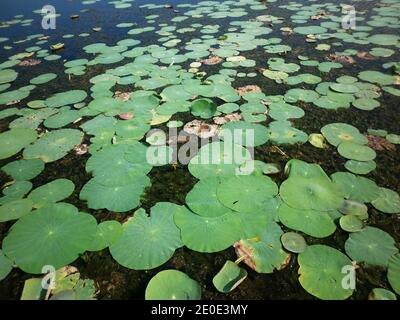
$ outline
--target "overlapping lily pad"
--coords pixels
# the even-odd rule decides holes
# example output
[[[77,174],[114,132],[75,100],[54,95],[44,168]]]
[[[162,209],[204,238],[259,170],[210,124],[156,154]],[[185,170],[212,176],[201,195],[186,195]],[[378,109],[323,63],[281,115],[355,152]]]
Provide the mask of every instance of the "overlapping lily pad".
[[[123,225],[123,231],[121,236],[110,247],[110,251],[114,259],[120,264],[130,269],[141,270],[153,269],[163,264],[169,260],[177,249],[183,246],[180,235],[180,232],[174,222],[174,214],[187,211],[186,209],[177,205],[170,203],[157,203],[151,210],[150,216],[142,209],[137,210],[132,218]]]

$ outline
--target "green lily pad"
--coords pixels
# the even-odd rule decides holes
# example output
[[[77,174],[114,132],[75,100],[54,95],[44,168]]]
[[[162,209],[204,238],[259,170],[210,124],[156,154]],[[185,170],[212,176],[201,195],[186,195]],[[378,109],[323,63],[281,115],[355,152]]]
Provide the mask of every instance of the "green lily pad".
[[[265,143],[268,139],[268,131],[266,127],[262,125],[258,124],[248,123],[244,121],[234,121],[224,124],[220,129],[219,137],[223,140],[233,141],[234,143],[249,147],[259,146]]]
[[[344,172],[337,172],[331,175],[332,180],[340,189],[344,193],[345,198],[365,203],[374,201],[378,198],[380,194],[380,190],[375,182],[367,178],[354,175],[350,173]]]
[[[357,216],[360,220],[364,220],[368,219],[368,207],[363,203],[351,200],[345,200],[343,206],[338,210],[342,213],[346,215],[353,215]]]
[[[19,218],[28,214],[31,210],[33,206],[33,202],[31,200],[27,199],[19,199],[17,200],[11,201],[6,203],[1,206],[0,207],[0,222],[2,222],[19,219]]]
[[[373,288],[368,297],[368,300],[397,300],[396,295],[392,292],[388,290],[381,288]]]
[[[38,158],[42,160],[46,163],[55,161],[60,159],[76,146],[80,144],[83,138],[83,132],[75,129],[61,129],[45,133],[42,137],[33,144],[25,148],[23,155],[24,155],[24,158],[29,159]]]
[[[11,162],[1,168],[3,171],[9,175],[15,180],[21,181],[26,180],[30,180],[34,178],[41,173],[44,169],[44,162],[39,159],[31,159],[27,160],[24,159]]]
[[[234,213],[227,213],[223,215],[215,217],[205,217],[197,215],[187,210],[183,210],[176,212],[174,220],[181,232],[181,238],[183,242],[189,249],[200,252],[217,252],[225,249],[232,245],[235,241],[239,240],[241,233],[241,220],[238,214]]]
[[[11,272],[13,265],[11,261],[4,255],[2,250],[0,250],[0,281],[7,277],[7,275]]]
[[[230,211],[230,209],[226,207],[218,200],[217,195],[217,188],[218,184],[217,180],[208,179],[206,180],[202,180],[195,184],[192,190],[187,194],[186,198],[186,202],[190,209],[197,214],[201,216],[208,217],[215,217],[220,216]]]
[[[362,230],[365,226],[364,222],[356,215],[346,215],[341,217],[339,221],[340,225],[340,226],[344,231],[351,232],[357,232]]]
[[[346,142],[341,142],[338,147],[338,150],[339,154],[348,159],[359,161],[371,161],[375,159],[376,157],[376,152],[371,148],[367,146],[360,145],[356,143],[345,141]]]
[[[304,238],[304,237],[297,233],[293,232],[285,232],[281,237],[281,241],[283,246],[287,251],[295,253],[300,253],[307,249],[307,244]]]
[[[146,187],[150,186],[150,179],[146,176],[139,175],[130,179],[130,183],[116,186],[104,185],[101,178],[96,177],[88,181],[83,187],[80,193],[80,199],[88,202],[89,208],[96,209],[106,209],[117,212],[127,212],[139,206],[141,195]]]
[[[299,281],[302,287],[309,293],[320,299],[327,300],[343,300],[352,295],[353,291],[352,289],[344,289],[342,286],[342,282],[344,275],[342,272],[343,267],[351,265],[351,260],[345,255],[336,249],[323,245],[313,245],[308,247],[305,251],[299,254],[298,261],[300,266],[299,271],[300,276]]]
[[[122,226],[118,221],[111,220],[109,221],[105,221],[99,224],[98,224],[96,233],[90,247],[88,247],[87,251],[99,251],[104,249],[110,246],[116,242],[122,234],[123,231]]]
[[[390,257],[398,252],[398,250],[395,245],[395,240],[387,233],[375,227],[366,227],[365,229],[359,232],[351,233],[345,244],[346,253],[354,260],[358,262],[363,262],[372,265],[387,267],[389,262]]]
[[[74,191],[75,187],[73,182],[67,179],[57,179],[50,182],[35,189],[30,193],[28,197],[32,202],[35,208],[39,208],[52,203],[58,202],[69,197],[72,193]]]
[[[362,175],[367,174],[376,169],[376,163],[373,161],[363,161],[351,160],[347,160],[344,166],[347,170],[355,174],[359,174]]]
[[[329,143],[336,147],[342,142],[351,142],[362,145],[369,143],[366,137],[360,133],[358,129],[348,124],[344,123],[332,123],[323,127],[321,130],[322,133]]]
[[[23,128],[16,128],[0,133],[0,159],[5,159],[12,156],[28,145],[36,140],[37,134],[35,130]]]
[[[199,284],[184,273],[180,271],[176,270],[163,270],[155,275],[149,282],[146,288],[145,295],[145,300],[200,300],[201,296],[201,288]]]
[[[302,210],[308,210],[325,211],[339,209],[342,205],[344,200],[342,193],[338,187],[328,179],[324,178],[316,178],[314,179],[294,176],[296,177],[290,177],[280,185],[280,194],[284,202],[290,206],[290,207]]]
[[[198,99],[191,103],[191,113],[195,116],[200,117],[204,119],[208,119],[214,116],[215,112],[216,112],[217,108],[216,104],[211,100],[209,99]]]
[[[220,292],[224,293],[228,293],[234,290],[238,286],[246,279],[247,275],[247,270],[240,268],[237,264],[233,262],[228,260],[217,274],[213,277],[213,283],[216,289]]]
[[[321,148],[321,149],[326,147],[324,135],[320,134],[312,133],[314,134],[310,134],[308,140],[314,147]]]
[[[163,264],[169,260],[177,249],[183,246],[180,236],[180,232],[174,222],[174,215],[178,212],[186,212],[184,208],[171,203],[157,203],[151,210],[149,217],[143,209],[136,211],[134,215],[123,227],[123,232],[121,236],[115,243],[110,246],[110,251],[114,259],[120,264],[128,268],[138,270],[146,270],[155,268]]]
[[[242,212],[248,212],[259,211],[264,205],[268,201],[278,194],[278,188],[271,178],[264,176],[256,176],[252,175],[248,176],[243,175],[241,176],[236,176],[222,181],[217,188],[217,196],[219,201],[225,206],[235,211]]]
[[[87,97],[87,93],[85,91],[81,90],[69,90],[71,91],[61,92],[56,94],[45,100],[46,107],[47,106],[53,108],[69,105],[72,105],[78,103],[82,101]]]
[[[400,254],[398,253],[392,256],[389,260],[388,267],[388,272],[387,277],[389,282],[391,286],[397,294],[400,294]]]
[[[400,213],[400,197],[398,193],[392,190],[385,188],[380,188],[379,191],[379,196],[374,200],[371,203],[376,209],[382,212],[392,214]]]
[[[286,226],[292,229],[297,230],[317,238],[323,238],[328,236],[335,232],[336,226],[332,219],[328,213],[324,211],[318,211],[309,209],[305,210],[296,209],[289,206],[285,204],[282,204],[279,209],[279,220]]]
[[[2,84],[12,82],[17,78],[18,74],[17,72],[11,69],[2,69],[4,70],[0,70],[0,84]]]
[[[13,260],[19,268],[28,273],[38,274],[42,272],[42,268],[47,265],[51,265],[58,269],[72,262],[79,257],[77,256],[84,252],[90,244],[96,231],[97,222],[91,215],[84,213],[78,213],[76,208],[70,205],[62,204],[54,204],[39,209],[21,218],[14,224],[12,229],[3,241],[3,250],[7,257]]]

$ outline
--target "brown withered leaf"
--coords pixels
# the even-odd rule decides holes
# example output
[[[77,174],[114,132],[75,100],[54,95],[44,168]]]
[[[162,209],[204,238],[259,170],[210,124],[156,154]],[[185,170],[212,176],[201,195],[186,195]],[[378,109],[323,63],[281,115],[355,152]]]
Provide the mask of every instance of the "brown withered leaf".
[[[367,137],[368,141],[368,146],[375,150],[380,151],[386,150],[391,151],[395,151],[396,149],[395,145],[386,140],[385,138],[377,136],[371,135],[364,135]]]
[[[200,62],[206,65],[215,65],[220,63],[224,60],[220,57],[216,56],[211,56],[206,59],[204,59],[200,60]]]
[[[236,93],[237,93],[241,96],[246,95],[244,94],[252,92],[257,93],[261,93],[262,91],[260,87],[256,85],[248,85],[240,87],[239,87],[235,89]]]

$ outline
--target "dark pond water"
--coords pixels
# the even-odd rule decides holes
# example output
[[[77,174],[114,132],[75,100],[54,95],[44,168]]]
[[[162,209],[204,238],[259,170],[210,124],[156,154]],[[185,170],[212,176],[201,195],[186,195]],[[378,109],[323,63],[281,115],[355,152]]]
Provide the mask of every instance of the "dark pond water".
[[[0,30],[0,37],[6,37],[14,41],[25,39],[29,35],[41,33],[50,36],[51,43],[64,42],[66,48],[59,52],[62,59],[30,67],[12,67],[20,74],[10,88],[18,88],[26,84],[34,75],[53,71],[58,75],[57,79],[32,91],[28,99],[14,105],[22,109],[28,100],[45,99],[53,93],[70,89],[90,90],[89,79],[109,68],[126,63],[127,59],[117,64],[89,67],[84,75],[68,77],[64,72],[63,60],[94,57],[81,50],[84,46],[92,43],[103,42],[111,46],[126,36],[127,28],[116,28],[117,23],[133,22],[137,28],[147,26],[146,15],[156,14],[154,26],[164,23],[172,26],[171,19],[182,14],[188,9],[176,6],[181,3],[197,4],[197,1],[153,1],[158,4],[172,4],[179,12],[164,8],[154,9],[140,8],[149,1],[135,0],[129,9],[115,9],[113,5],[104,0],[85,6],[81,1],[44,1],[2,0],[0,6],[0,21],[10,21],[15,15],[24,14],[23,19],[35,19],[29,26],[14,25]],[[298,266],[295,254],[285,269],[269,274],[260,274],[247,267],[248,277],[237,289],[228,294],[221,294],[213,287],[212,278],[227,260],[235,260],[236,256],[233,248],[216,253],[198,253],[184,247],[177,250],[172,258],[162,266],[148,271],[136,271],[125,268],[114,261],[107,249],[97,252],[85,253],[72,264],[77,267],[83,278],[93,279],[99,291],[97,299],[143,299],[146,286],[152,276],[164,269],[177,269],[186,273],[202,285],[202,299],[314,299],[298,283]],[[333,110],[318,108],[308,103],[297,103],[305,112],[305,116],[293,121],[293,126],[307,133],[319,132],[324,125],[334,122],[344,122],[356,127],[364,134],[368,128],[384,129],[391,133],[400,134],[400,98],[385,92],[379,99],[381,106],[369,112],[354,108]],[[65,201],[73,204],[82,211],[93,214],[99,222],[113,219],[123,222],[133,211],[126,214],[113,213],[106,210],[92,210],[78,197],[83,186],[91,177],[85,170],[85,164],[90,155],[76,156],[73,152],[58,161],[46,164],[45,170],[32,181],[34,188],[58,178],[70,179],[75,185],[75,192]],[[184,205],[186,195],[198,180],[190,174],[186,166],[180,165],[176,168],[168,165],[154,168],[148,175],[151,180],[151,187],[147,188],[142,200],[142,207],[148,210],[157,202],[166,201]],[[332,145],[323,149],[314,148],[310,143],[278,146],[287,156],[275,150],[270,142],[255,149],[255,159],[278,164],[282,166],[291,158],[320,164],[328,174],[344,170],[345,160]],[[294,13],[279,7],[290,2],[285,0],[267,4],[268,10],[251,10],[249,5],[244,6],[248,14],[242,17],[212,19],[206,16],[178,23],[180,28],[187,27],[194,23],[205,25],[219,24],[219,32],[212,35],[217,37],[226,33],[231,21],[246,21],[265,14],[287,18],[281,26],[296,27],[289,17]],[[378,151],[376,160],[377,168],[366,176],[381,186],[400,192],[399,174],[400,170],[399,146],[393,150]],[[375,70],[386,72],[381,63],[400,60],[399,47],[391,57],[371,60],[358,59],[356,64],[345,64],[343,68],[322,74],[314,67],[301,66],[302,73],[311,73],[321,77],[325,81],[333,81],[341,75],[355,75],[364,70]],[[314,50],[315,46],[305,42],[305,36],[296,34],[285,36],[279,30],[280,25],[274,25],[273,32],[266,36],[283,38],[283,43],[292,47],[292,51],[285,55],[285,62],[298,62],[297,56],[302,55],[325,62],[327,52]],[[366,299],[371,289],[377,287],[390,288],[383,268],[365,266],[358,270],[357,289],[350,299]],[[377,227],[389,233],[399,246],[400,240],[400,216],[381,213],[369,205],[369,225]],[[0,299],[16,299],[20,297],[25,280],[33,277],[15,268],[0,284]],[[267,95],[283,94],[292,87],[284,84],[277,84],[258,73],[255,78],[236,78],[232,86],[258,85]],[[39,16],[31,11],[41,8],[45,4],[52,4],[60,14],[55,31],[41,29]],[[348,234],[338,228],[335,233],[323,240],[305,236],[309,244],[326,244],[342,251]],[[266,54],[262,47],[244,53],[247,59],[255,59],[258,68],[265,68],[267,59],[277,54]],[[0,62],[6,60],[10,55],[24,51],[33,42],[14,44],[8,42],[2,44],[13,46],[10,50],[0,49]],[[356,1],[356,9],[371,15],[379,1]],[[378,45],[370,44],[364,45],[342,42],[338,52],[349,48],[361,51],[368,51]],[[141,46],[160,43],[149,32],[132,36],[142,42]],[[0,223],[0,248],[2,240],[7,234],[13,222]],[[189,113],[177,113],[171,119],[187,122],[195,118]],[[209,75],[218,73],[220,65],[201,67]],[[0,132],[6,131],[9,123],[17,117],[0,120]],[[183,43],[202,34],[179,34]],[[379,27],[379,33],[398,33],[398,29]],[[13,160],[22,158],[20,153],[11,158],[0,161],[0,167]],[[0,187],[12,179],[0,172]],[[272,177],[278,184],[285,180],[285,176],[281,173]],[[329,1],[298,1],[299,4],[324,3]],[[316,85],[304,85],[295,86],[312,90]],[[76,20],[69,19],[72,14],[79,14],[80,18]],[[92,27],[102,27],[101,32],[93,32]],[[84,32],[90,33],[89,37],[77,37]],[[62,38],[67,34],[74,34],[73,39]],[[181,64],[187,69],[191,61]],[[68,127],[79,128],[80,123]],[[155,126],[167,130],[166,125]],[[336,40],[329,39],[325,43],[332,43]],[[261,124],[268,125],[269,119]],[[87,135],[84,142],[90,142]],[[237,68],[240,73],[245,69]],[[284,231],[289,230],[282,225]]]

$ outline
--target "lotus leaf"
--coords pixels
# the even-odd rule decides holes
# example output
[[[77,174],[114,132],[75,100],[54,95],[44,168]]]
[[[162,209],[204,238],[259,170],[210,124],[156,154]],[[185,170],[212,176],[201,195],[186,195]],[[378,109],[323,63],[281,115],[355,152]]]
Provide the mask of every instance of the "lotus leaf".
[[[336,249],[323,245],[313,245],[308,247],[305,251],[299,254],[298,261],[300,266],[299,271],[300,276],[299,281],[302,286],[306,291],[320,299],[327,300],[343,300],[352,295],[353,291],[352,289],[343,289],[342,282],[344,275],[342,272],[343,267],[347,266],[351,266],[351,262],[348,257]]]
[[[365,161],[347,160],[345,164],[345,168],[349,171],[355,174],[363,174],[361,175],[367,174],[376,169],[376,163],[373,161]]]
[[[225,124],[221,127],[219,134],[222,140],[230,140],[237,144],[245,146],[250,147],[258,146],[264,144],[268,139],[268,132],[267,128],[262,125],[258,124],[253,124],[242,121],[233,121]]]
[[[33,202],[31,200],[27,199],[16,199],[18,200],[11,201],[6,203],[1,206],[0,207],[0,222],[4,222],[6,221],[19,219],[19,218],[28,214],[31,210],[33,206]]]
[[[344,194],[345,198],[361,202],[371,202],[377,199],[380,195],[380,190],[374,181],[371,180],[364,177],[357,176],[350,173],[344,172],[337,172],[331,175],[332,180],[340,189]]]
[[[110,246],[110,251],[114,259],[122,265],[128,268],[137,270],[152,269],[161,265],[168,261],[172,256],[176,249],[183,246],[180,236],[179,230],[174,223],[173,216],[179,212],[186,212],[184,208],[171,203],[158,203],[152,208],[150,218],[142,208],[136,211],[133,218],[128,221],[123,227],[123,232],[121,236],[115,243]],[[134,251],[134,254],[129,253]]]
[[[370,161],[374,160],[376,156],[376,152],[371,148],[367,146],[360,145],[356,143],[345,141],[346,142],[341,142],[338,147],[338,150],[339,154],[348,159],[359,161]]]
[[[381,288],[373,288],[368,297],[368,300],[397,300],[396,295],[392,292],[388,290]]]
[[[291,207],[301,210],[307,210],[326,211],[338,209],[342,206],[344,199],[341,190],[333,183],[329,179],[321,178],[290,177],[290,178],[283,182],[280,187],[280,194],[283,201]]]
[[[356,232],[361,231],[364,227],[365,225],[363,221],[356,215],[346,215],[341,217],[339,222],[342,229],[348,232]]]
[[[213,277],[213,283],[216,289],[220,292],[225,293],[229,293],[242,283],[246,279],[247,275],[247,271],[241,268],[234,262],[228,260],[217,274]]]
[[[358,144],[367,144],[368,141],[367,138],[360,133],[357,128],[345,123],[332,123],[323,127],[321,130],[322,133],[329,143],[336,147],[342,142],[352,142]]]
[[[36,140],[37,136],[36,131],[31,129],[21,128],[15,128],[10,130],[0,133],[0,159],[5,159],[12,156],[28,145]]]
[[[45,133],[42,137],[33,144],[25,148],[23,155],[24,155],[24,158],[29,159],[38,158],[42,160],[46,163],[55,161],[60,159],[65,156],[68,152],[76,146],[80,144],[83,138],[83,134],[81,131],[74,129],[61,129]]]
[[[211,118],[215,113],[217,109],[216,105],[212,100],[208,99],[196,99],[191,105],[191,111],[194,116],[197,116],[202,118],[205,119]]]
[[[272,198],[278,194],[278,188],[271,178],[264,176],[259,176],[249,175],[251,176],[242,175],[240,176],[236,176],[222,181],[217,188],[217,196],[219,201],[225,206],[235,211],[242,212],[249,212],[258,211]]]
[[[238,214],[234,213],[227,213],[223,215],[215,217],[205,217],[197,215],[187,210],[181,210],[175,213],[174,221],[181,231],[181,238],[183,242],[189,249],[200,252],[217,252],[225,249],[232,245],[235,241],[239,240],[241,233],[241,220]]]
[[[122,226],[118,221],[110,220],[112,221],[107,221],[100,223],[97,227],[97,231],[94,236],[94,239],[90,246],[86,249],[89,251],[98,251],[108,247],[115,243],[119,238],[122,234],[123,231]]]
[[[192,190],[187,194],[186,198],[186,202],[190,209],[197,214],[201,216],[208,217],[215,217],[220,216],[230,211],[230,209],[226,207],[218,200],[217,195],[217,188],[218,184],[217,180],[208,179],[206,180],[202,180],[195,184]]]
[[[307,244],[305,240],[300,234],[293,232],[285,232],[281,237],[281,241],[284,248],[290,252],[296,253],[300,253],[304,251],[307,247]]]
[[[72,105],[76,103],[78,103],[82,101],[87,97],[87,93],[85,91],[81,90],[69,90],[71,91],[62,92],[58,93],[47,99],[45,101],[46,106],[53,108],[68,105]]]
[[[391,286],[397,294],[400,294],[400,254],[398,253],[392,256],[389,260],[388,267],[388,272],[387,277],[389,282]]]
[[[58,269],[72,262],[89,247],[95,233],[97,224],[95,219],[92,216],[85,213],[78,213],[75,207],[61,204],[54,204],[42,208],[35,211],[31,214],[26,215],[18,220],[3,241],[3,250],[6,256],[15,262],[17,266],[27,273],[40,274],[44,266],[51,265]]]
[[[139,175],[130,178],[130,183],[116,186],[104,185],[102,177],[97,177],[90,180],[84,185],[80,193],[80,199],[88,201],[88,206],[93,209],[106,209],[117,212],[127,212],[139,206],[141,195],[146,187],[150,186],[150,179],[146,176]]]
[[[400,197],[397,192],[394,191],[386,188],[380,188],[379,194],[378,198],[377,198],[370,203],[378,210],[382,212],[391,214],[400,213]]]
[[[0,250],[0,281],[7,277],[7,276],[10,272],[12,269],[12,262],[4,255],[2,250]]]
[[[30,180],[34,178],[43,171],[44,167],[44,162],[39,159],[31,159],[27,160],[23,159],[24,160],[19,160],[9,163],[1,168],[3,171],[9,175],[15,180],[21,181],[26,180]]]
[[[184,273],[180,271],[176,270],[163,270],[155,275],[149,282],[146,288],[145,297],[146,300],[200,300],[201,296],[201,288],[199,284]]]
[[[390,257],[398,252],[398,249],[396,248],[394,239],[387,233],[375,227],[366,227],[365,229],[359,232],[351,233],[345,244],[346,253],[355,261],[362,262],[372,265],[387,267],[389,262]]]
[[[282,204],[279,209],[279,220],[286,226],[292,229],[300,231],[317,238],[321,238],[326,237],[330,235],[335,232],[336,226],[332,219],[327,212],[323,211],[318,211],[309,209],[303,210],[292,208],[285,204]]]

